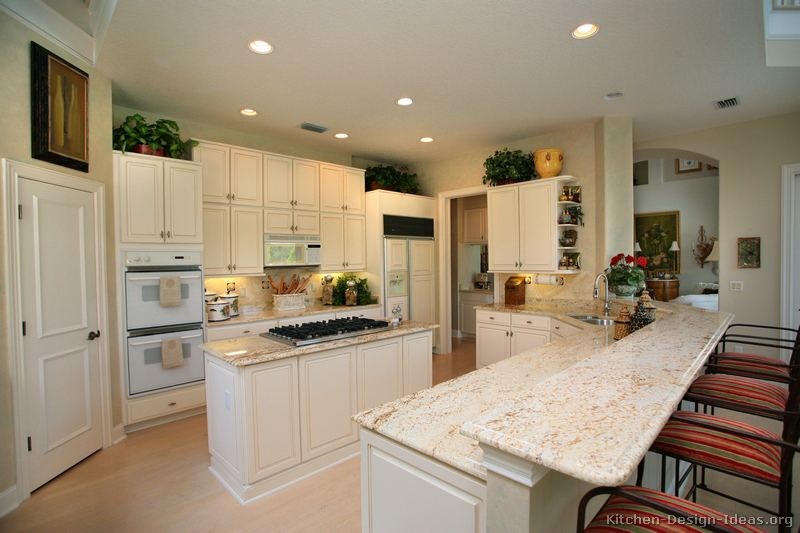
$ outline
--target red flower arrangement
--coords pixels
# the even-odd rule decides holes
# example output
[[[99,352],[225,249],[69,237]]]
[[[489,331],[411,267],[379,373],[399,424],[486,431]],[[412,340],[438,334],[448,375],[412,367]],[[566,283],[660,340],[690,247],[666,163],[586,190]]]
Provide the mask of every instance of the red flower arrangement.
[[[630,255],[621,253],[612,257],[610,261],[610,266],[604,271],[607,277],[611,286],[626,286],[643,287],[645,278],[645,269],[647,265],[647,259],[643,257],[636,258]]]

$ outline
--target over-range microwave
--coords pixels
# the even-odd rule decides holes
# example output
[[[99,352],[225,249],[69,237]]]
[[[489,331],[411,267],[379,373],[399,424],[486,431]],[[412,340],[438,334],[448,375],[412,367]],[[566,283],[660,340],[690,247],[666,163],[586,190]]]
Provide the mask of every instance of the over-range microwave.
[[[284,267],[317,266],[321,265],[321,247],[319,235],[275,235],[265,234],[264,239],[264,267]]]

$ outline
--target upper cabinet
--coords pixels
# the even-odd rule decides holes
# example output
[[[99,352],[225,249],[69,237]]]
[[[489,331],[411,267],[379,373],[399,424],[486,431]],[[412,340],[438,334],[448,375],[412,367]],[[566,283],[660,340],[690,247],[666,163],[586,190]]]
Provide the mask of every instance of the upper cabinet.
[[[264,155],[263,159],[264,175],[264,206],[274,208],[291,209],[293,205],[293,160],[290,158],[272,155]]]
[[[256,151],[203,141],[192,149],[192,159],[203,166],[204,186],[203,202],[228,203],[234,205],[261,206],[263,202],[263,185],[262,154]]]
[[[263,203],[263,183],[262,156],[260,152],[231,147],[230,154],[230,182],[231,204],[238,205],[256,206],[261,207]]]
[[[358,215],[365,214],[365,204],[364,171],[356,169],[346,168],[323,164],[320,167],[320,210],[326,212],[340,213],[345,212],[351,215]]]
[[[488,240],[488,212],[487,208],[471,208],[463,210],[463,242],[466,244],[486,244]]]
[[[344,168],[344,203],[347,214],[353,215],[366,213],[365,184],[365,171],[357,169]]]
[[[119,221],[120,241],[126,243],[201,243],[203,238],[202,227],[202,172],[198,164],[149,156],[115,154],[115,185],[119,199],[117,220]]]
[[[293,160],[293,180],[292,187],[293,207],[296,209],[316,211],[320,211],[320,165],[315,162],[303,160]]]
[[[230,200],[230,188],[229,165],[230,150],[229,146],[213,143],[201,142],[196,146],[192,148],[192,159],[202,165],[203,171],[203,201],[226,203]]]

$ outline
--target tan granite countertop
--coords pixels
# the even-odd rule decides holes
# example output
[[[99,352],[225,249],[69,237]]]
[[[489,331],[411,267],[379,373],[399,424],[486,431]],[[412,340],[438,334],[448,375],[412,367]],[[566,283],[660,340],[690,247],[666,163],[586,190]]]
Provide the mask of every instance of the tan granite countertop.
[[[357,306],[341,306],[323,305],[318,302],[302,310],[290,311],[279,311],[272,308],[266,308],[257,313],[249,314],[240,313],[240,315],[224,321],[208,322],[207,326],[211,328],[230,325],[239,325],[262,321],[275,320],[320,314],[380,308],[380,304],[373,304]]]
[[[591,483],[607,485],[622,484],[633,471],[703,365],[732,316],[726,313],[713,313],[685,306],[657,302],[660,320],[622,340],[613,343],[613,327],[591,326],[567,317],[566,313],[602,314],[602,303],[583,301],[543,301],[523,306],[486,305],[481,308],[499,311],[549,315],[581,328],[581,332],[357,415],[355,419],[361,425],[481,479],[486,479],[479,442]]]
[[[390,338],[436,329],[439,325],[410,321],[406,321],[397,326],[380,332],[299,347],[295,347],[256,335],[247,336],[205,343],[201,347],[208,354],[218,358],[233,366],[241,367],[263,363],[291,357],[377,341]]]

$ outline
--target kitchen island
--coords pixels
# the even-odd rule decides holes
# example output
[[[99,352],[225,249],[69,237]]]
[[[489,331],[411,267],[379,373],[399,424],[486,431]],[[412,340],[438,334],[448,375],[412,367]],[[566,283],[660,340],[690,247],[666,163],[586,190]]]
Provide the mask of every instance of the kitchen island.
[[[658,304],[658,321],[618,342],[613,342],[611,327],[592,326],[570,318],[569,314],[601,314],[603,309],[591,301],[562,301],[520,306],[491,305],[484,309],[551,317],[577,328],[568,336],[426,390],[357,415],[361,428],[362,531],[568,531],[574,528],[578,500],[593,485],[622,485],[634,475],[636,467],[696,376],[732,318],[730,314],[708,312],[680,305]],[[411,517],[404,509],[418,509]]]
[[[211,457],[210,470],[240,502],[245,503],[350,458],[358,453],[358,430],[351,417],[356,413],[429,387],[432,379],[432,330],[438,326],[404,321],[401,325],[363,335],[296,347],[256,335],[204,343],[209,450]]]

